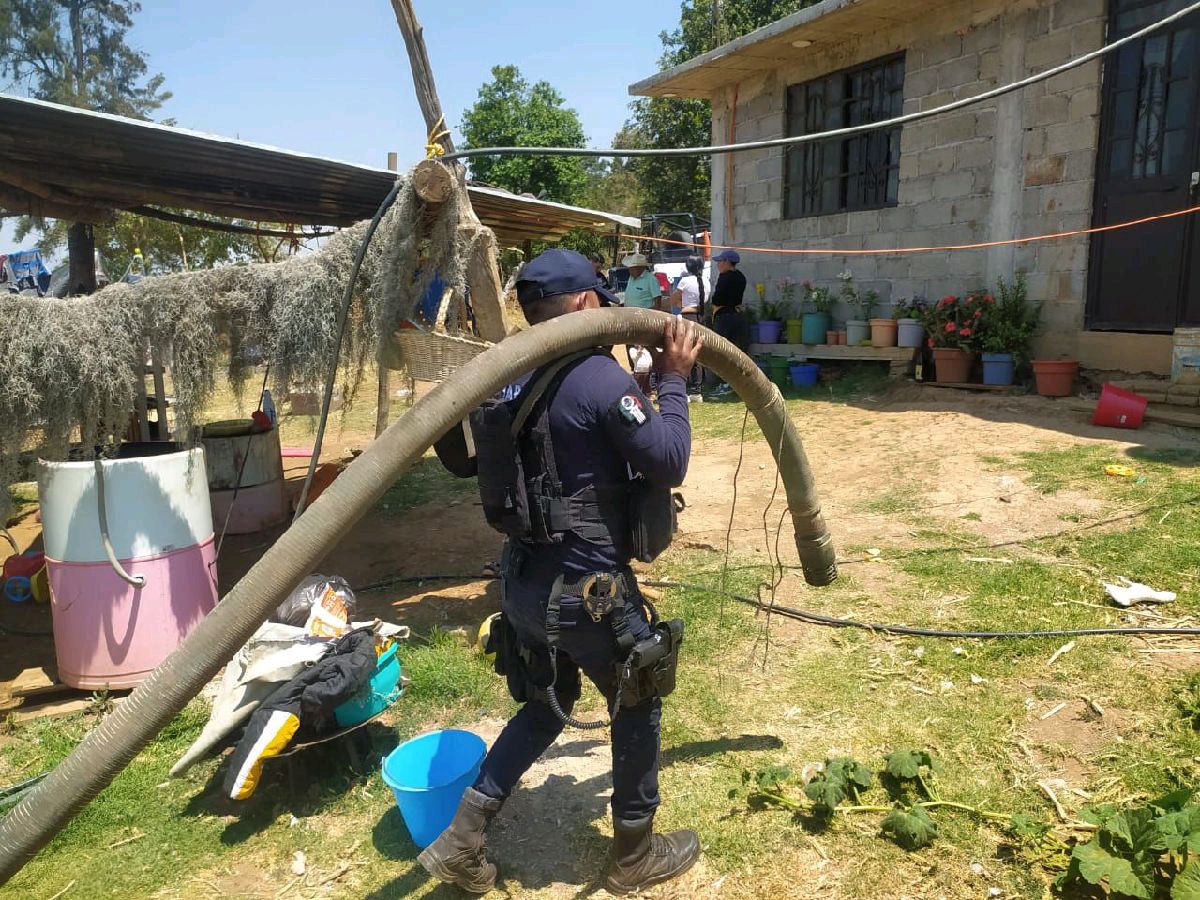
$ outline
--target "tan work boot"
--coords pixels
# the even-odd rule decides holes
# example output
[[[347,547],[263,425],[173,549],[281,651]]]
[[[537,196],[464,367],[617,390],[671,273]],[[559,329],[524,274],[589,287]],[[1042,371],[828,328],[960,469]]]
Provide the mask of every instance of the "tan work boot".
[[[418,856],[418,861],[429,874],[446,883],[455,885],[471,893],[484,894],[494,887],[497,874],[497,867],[487,859],[484,853],[484,833],[489,823],[502,806],[503,801],[490,798],[472,788],[467,788],[450,826]]]
[[[688,870],[699,857],[700,849],[697,835],[691,830],[682,830],[663,835],[653,833],[653,815],[639,820],[614,819],[614,856],[606,877],[606,888],[613,893],[626,894],[635,893],[678,876]]]

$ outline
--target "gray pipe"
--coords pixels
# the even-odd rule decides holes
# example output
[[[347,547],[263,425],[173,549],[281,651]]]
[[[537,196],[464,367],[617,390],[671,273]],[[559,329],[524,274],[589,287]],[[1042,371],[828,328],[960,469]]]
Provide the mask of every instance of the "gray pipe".
[[[99,529],[103,545],[109,564],[120,578],[133,587],[140,588],[144,586],[146,580],[144,575],[131,575],[126,571],[117,557],[112,544],[107,521],[106,498],[103,465],[102,459],[98,455],[94,461],[94,465]]]
[[[648,310],[601,309],[571,313],[514,335],[486,351],[424,397],[367,448],[229,592],[187,639],[0,822],[0,885],[7,881],[77,812],[98,794],[219,671],[287,595],[435,440],[464,419],[479,404],[522,375],[569,352],[592,346],[626,343],[659,344],[668,314]],[[755,416],[773,452],[779,448],[779,466],[794,524],[796,544],[806,580],[815,586],[827,585],[836,577],[833,549],[816,497],[812,475],[797,434],[777,390],[748,357],[724,339],[707,330],[700,361],[732,385]]]

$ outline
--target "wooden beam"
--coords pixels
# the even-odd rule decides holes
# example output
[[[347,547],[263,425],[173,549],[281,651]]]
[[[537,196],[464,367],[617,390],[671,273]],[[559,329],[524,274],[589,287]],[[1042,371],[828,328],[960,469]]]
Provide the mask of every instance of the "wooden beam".
[[[418,102],[425,120],[427,130],[432,133],[437,129],[447,132],[437,140],[448,154],[454,152],[454,146],[444,119],[423,36],[423,30],[415,14],[411,0],[392,0],[392,6],[407,49]]]
[[[113,213],[111,209],[88,206],[78,206],[50,201],[4,183],[0,183],[0,209],[11,214],[29,215],[37,217],[58,218],[93,224],[104,224],[112,221]]]

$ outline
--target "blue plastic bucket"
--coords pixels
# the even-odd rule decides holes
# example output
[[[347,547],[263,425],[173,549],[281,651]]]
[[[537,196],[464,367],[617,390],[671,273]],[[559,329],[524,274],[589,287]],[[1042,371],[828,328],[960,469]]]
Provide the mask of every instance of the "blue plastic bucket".
[[[486,750],[485,742],[475,734],[463,730],[445,729],[418,736],[396,747],[383,761],[382,776],[385,783],[393,792],[399,809],[413,841],[420,848],[428,847],[450,823],[465,791],[477,778]]]
[[[360,724],[368,720],[390,706],[403,693],[400,686],[401,668],[394,644],[377,659],[375,671],[368,684],[356,695],[334,709],[334,718],[339,726],[345,728]]]
[[[1014,359],[1011,354],[1003,353],[982,353],[983,383],[987,385],[1002,386],[1012,385],[1014,380]]]
[[[801,363],[791,365],[789,371],[791,382],[794,387],[810,387],[817,384],[820,370],[819,364],[813,363]]]

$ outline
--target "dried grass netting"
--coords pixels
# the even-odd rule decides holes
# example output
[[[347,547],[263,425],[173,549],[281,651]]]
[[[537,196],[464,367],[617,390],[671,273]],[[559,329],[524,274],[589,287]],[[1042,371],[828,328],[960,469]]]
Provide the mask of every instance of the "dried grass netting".
[[[250,264],[147,278],[136,284],[114,284],[86,298],[50,299],[11,297],[0,298],[0,344],[6,353],[0,379],[0,524],[12,513],[8,487],[17,479],[22,451],[33,450],[42,458],[65,459],[74,441],[84,459],[120,441],[137,401],[137,382],[148,346],[167,352],[171,359],[175,434],[188,441],[215,387],[222,360],[228,359],[228,376],[240,397],[250,375],[242,350],[257,346],[271,366],[271,385],[282,397],[295,386],[320,386],[328,375],[345,287],[368,223],[362,222],[336,233],[318,250],[277,263]],[[448,289],[464,294],[466,260],[472,248],[458,238],[461,188],[424,224],[426,210],[405,174],[395,203],[385,216],[362,264],[339,361],[346,396],[353,399],[369,361],[380,359],[401,321],[413,318],[435,272],[439,272]]]

